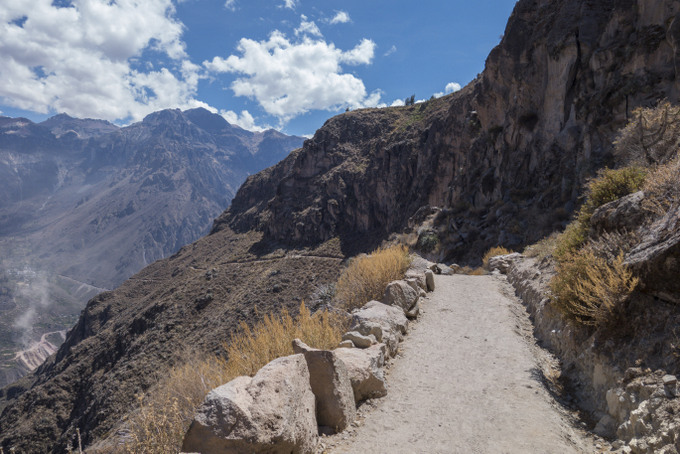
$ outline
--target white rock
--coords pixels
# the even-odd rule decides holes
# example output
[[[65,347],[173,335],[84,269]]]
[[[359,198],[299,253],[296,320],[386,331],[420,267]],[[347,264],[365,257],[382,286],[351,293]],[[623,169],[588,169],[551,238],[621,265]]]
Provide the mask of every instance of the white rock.
[[[406,281],[393,281],[387,285],[382,300],[382,302],[388,305],[402,308],[404,312],[409,311],[415,304],[418,298],[418,294],[415,289],[410,286]]]
[[[374,344],[378,343],[376,339],[372,334],[364,335],[356,331],[351,331],[343,334],[342,339],[343,341],[347,340],[351,341],[358,348],[367,348]]]
[[[184,439],[182,451],[206,454],[221,453],[314,453],[318,442],[318,432],[315,414],[315,398],[309,383],[310,377],[305,356],[299,354],[276,359],[265,366],[253,377],[239,377],[211,391],[199,409]]]
[[[334,351],[312,349],[297,338],[292,342],[294,352],[303,354],[306,360],[310,376],[310,385],[316,399],[316,418],[318,426],[326,426],[337,432],[344,430],[356,418],[356,410],[353,390],[346,365],[337,355]]]
[[[383,368],[385,359],[385,350],[386,348],[384,344],[377,344],[365,349],[339,349],[335,351],[338,356],[345,364],[348,370],[354,394],[355,403],[370,398],[375,398],[384,396],[387,392],[385,381]]]

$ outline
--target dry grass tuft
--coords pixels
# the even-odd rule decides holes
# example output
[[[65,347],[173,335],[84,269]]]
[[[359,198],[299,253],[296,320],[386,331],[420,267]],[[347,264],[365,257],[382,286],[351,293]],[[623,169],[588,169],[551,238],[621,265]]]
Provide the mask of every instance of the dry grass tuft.
[[[229,360],[213,356],[198,358],[192,355],[187,362],[171,370],[167,378],[146,396],[138,396],[140,408],[128,421],[129,429],[125,435],[125,452],[137,454],[179,453],[183,438],[196,410],[210,390],[242,375],[253,375],[262,367],[274,359],[292,354],[292,340],[298,338],[314,348],[331,349],[337,346],[345,329],[345,321],[341,316],[324,311],[312,314],[302,303],[298,317],[294,318],[284,311],[280,316],[266,315],[263,320],[251,328],[243,322],[238,333],[232,334],[230,343],[225,346]]]
[[[628,298],[638,284],[638,280],[624,264],[624,256],[620,253],[615,259],[610,262],[603,258],[596,255],[590,248],[586,247],[576,252],[566,254],[557,266],[557,275],[550,281],[551,296],[554,303],[558,309],[570,319],[585,325],[604,326],[611,320],[614,310]]]
[[[384,248],[380,248],[369,255],[364,255],[354,258],[339,278],[336,287],[336,298],[347,312],[360,307],[368,301],[381,298],[386,286],[392,281],[401,279],[410,265],[410,259],[407,247],[403,245],[397,245]]]
[[[490,258],[497,256],[511,254],[513,251],[507,249],[501,246],[491,247],[483,256],[482,261],[483,264],[482,267],[488,270],[488,263]]]

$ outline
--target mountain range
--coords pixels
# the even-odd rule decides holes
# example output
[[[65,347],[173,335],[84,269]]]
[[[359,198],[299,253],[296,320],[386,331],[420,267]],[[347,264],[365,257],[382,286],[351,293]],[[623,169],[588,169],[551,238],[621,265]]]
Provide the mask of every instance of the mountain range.
[[[304,138],[287,136],[273,130],[255,133],[231,125],[220,116],[200,108],[191,110],[166,110],[150,114],[140,122],[121,128],[103,120],[76,119],[62,113],[38,124],[22,118],[0,117],[0,281],[1,340],[0,384],[5,384],[23,374],[30,365],[14,361],[14,353],[38,341],[45,333],[70,329],[87,300],[101,291],[114,288],[149,263],[169,255],[208,232],[214,218],[228,206],[238,187],[248,175],[278,162],[293,149],[302,145]]]
[[[57,353],[31,374],[0,392],[0,446],[58,453],[80,430],[86,444],[115,450],[115,437],[129,411],[137,405],[136,396],[153,388],[168,370],[203,352],[217,352],[241,322],[253,323],[271,311],[294,310],[303,299],[314,306],[315,291],[338,278],[345,259],[392,239],[404,239],[419,247],[428,236],[438,245],[428,252],[440,260],[474,264],[491,245],[519,248],[563,227],[578,205],[583,184],[604,166],[618,164],[611,144],[636,107],[652,105],[664,97],[675,103],[679,96],[680,11],[672,0],[520,0],[516,5],[500,44],[489,54],[484,72],[458,93],[410,106],[355,110],[330,119],[307,142],[276,165],[248,177],[228,208],[215,222],[211,234],[150,265],[116,289],[92,298]]]

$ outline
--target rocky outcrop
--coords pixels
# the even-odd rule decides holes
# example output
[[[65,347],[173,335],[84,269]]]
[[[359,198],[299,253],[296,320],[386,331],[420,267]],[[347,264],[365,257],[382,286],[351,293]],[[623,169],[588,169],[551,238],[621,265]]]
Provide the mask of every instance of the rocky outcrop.
[[[253,377],[239,377],[211,391],[198,411],[183,441],[182,450],[186,452],[198,452],[206,454],[214,454],[226,452],[246,454],[255,453],[297,454],[314,452],[318,441],[317,427],[315,415],[315,397],[309,385],[310,375],[304,355],[300,354],[277,359],[265,366]]]
[[[357,233],[380,236],[410,228],[407,220],[424,208],[436,212],[433,231],[440,241],[439,257],[447,261],[477,262],[484,251],[493,246],[515,247],[535,241],[563,225],[576,205],[583,183],[601,166],[615,164],[611,151],[616,132],[626,122],[635,107],[649,105],[664,97],[677,101],[680,87],[676,75],[677,5],[671,0],[586,1],[582,0],[535,1],[518,1],[500,44],[489,54],[483,74],[458,93],[421,104],[394,109],[362,109],[330,119],[300,150],[267,174],[249,177],[229,211],[217,220],[215,230],[227,225],[239,230],[258,228],[276,240],[314,243],[338,236],[357,239]],[[266,201],[257,197],[266,186]],[[259,200],[257,208],[244,201]]]
[[[522,255],[518,253],[507,254],[498,256],[490,257],[488,261],[488,266],[489,270],[497,270],[504,274],[506,274],[510,267],[516,260],[520,260],[522,257]]]
[[[642,290],[651,294],[663,300],[680,304],[680,282],[678,278],[680,274],[680,206],[676,206],[668,211],[666,215],[652,224],[649,228],[644,230],[641,242],[626,255],[625,261],[641,279]]]
[[[627,230],[631,231],[637,229],[644,221],[648,214],[643,208],[642,203],[645,197],[643,191],[639,191],[603,205],[594,211],[590,219],[590,226],[594,234],[600,234],[604,232]]]

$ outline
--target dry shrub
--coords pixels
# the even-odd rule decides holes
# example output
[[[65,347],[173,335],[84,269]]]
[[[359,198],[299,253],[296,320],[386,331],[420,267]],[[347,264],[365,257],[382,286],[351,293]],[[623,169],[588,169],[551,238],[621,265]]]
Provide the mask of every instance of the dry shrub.
[[[547,257],[552,256],[557,246],[558,242],[559,234],[557,233],[553,233],[550,235],[542,239],[536,243],[528,246],[524,249],[523,253],[526,257],[535,258],[542,260]]]
[[[279,316],[266,315],[263,320],[251,327],[242,322],[239,332],[232,334],[229,344],[225,345],[228,360],[213,356],[191,359],[170,371],[167,378],[145,397],[139,396],[140,409],[130,418],[125,436],[125,452],[141,454],[179,453],[182,441],[196,410],[210,390],[242,375],[253,375],[262,367],[274,359],[293,354],[292,340],[298,338],[314,348],[329,349],[337,347],[345,330],[345,321],[342,316],[325,311],[320,311],[312,315],[302,303],[299,316],[294,319],[286,310]]]
[[[648,171],[638,166],[630,166],[619,169],[605,169],[599,172],[597,176],[589,181],[587,185],[586,199],[579,211],[576,218],[557,239],[557,244],[553,256],[559,260],[580,248],[587,241],[590,228],[590,220],[595,210],[603,205],[640,190],[644,184]]]
[[[147,453],[151,454],[172,453],[180,453],[181,443],[196,410],[210,390],[235,378],[227,373],[224,360],[215,356],[195,357],[189,356],[189,361],[172,369],[165,380],[161,380],[156,388],[146,396],[138,395],[139,410],[133,414],[128,422],[128,429],[125,435],[125,452],[137,454]]]
[[[658,215],[663,216],[673,206],[680,202],[680,156],[677,156],[667,163],[656,167],[648,176],[643,187],[646,196],[642,206]]]
[[[312,347],[327,350],[335,348],[340,342],[345,326],[343,317],[326,311],[320,311],[312,315],[303,303],[300,307],[300,315],[295,319],[285,311],[279,316],[266,315],[263,320],[252,328],[242,322],[238,334],[232,335],[230,343],[226,347],[229,360],[226,365],[229,375],[235,377],[245,375],[253,375],[262,367],[274,359],[293,354],[292,345],[292,340],[298,338]]]
[[[550,282],[551,296],[556,307],[571,320],[585,325],[604,326],[611,320],[613,311],[628,298],[638,284],[638,280],[624,264],[624,256],[620,254],[610,262],[603,258],[596,255],[590,248],[586,247],[576,252],[565,255],[557,266],[557,273]]]
[[[655,108],[638,108],[633,111],[631,120],[620,132],[618,139],[614,142],[615,148],[615,153],[628,162],[641,164],[647,166],[658,165],[668,162],[675,154],[680,145],[680,108],[672,106],[668,101],[661,101]]]
[[[360,307],[369,301],[381,298],[386,286],[392,281],[402,279],[410,264],[410,259],[406,245],[395,245],[384,248],[380,248],[369,255],[359,256],[353,259],[338,280],[336,287],[336,297],[344,308],[349,311]]]
[[[510,254],[513,252],[501,246],[497,246],[489,249],[483,256],[482,261],[483,265],[482,265],[484,269],[488,269],[488,263],[490,258],[497,256]]]

